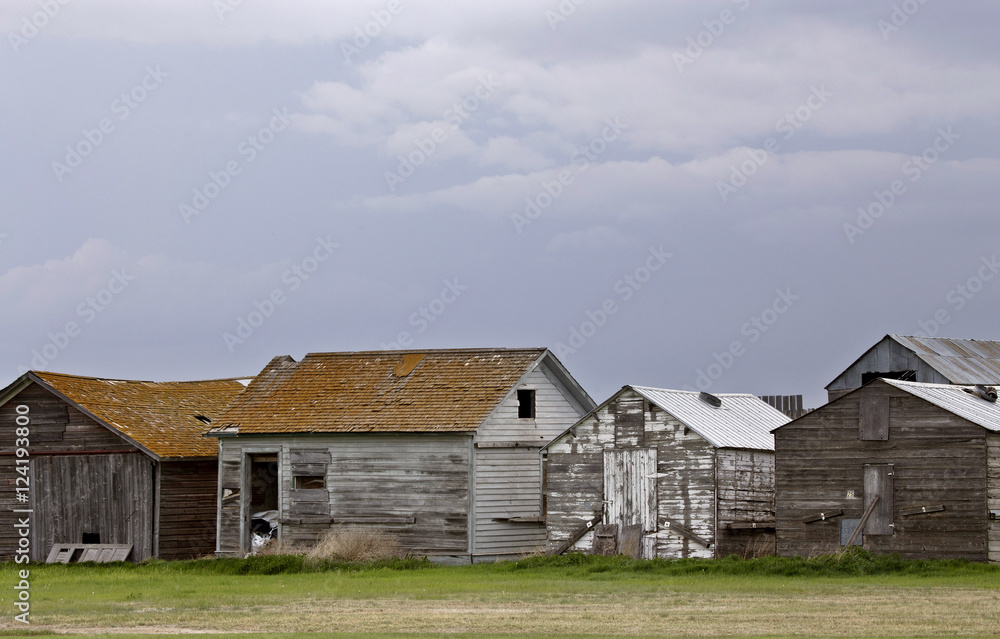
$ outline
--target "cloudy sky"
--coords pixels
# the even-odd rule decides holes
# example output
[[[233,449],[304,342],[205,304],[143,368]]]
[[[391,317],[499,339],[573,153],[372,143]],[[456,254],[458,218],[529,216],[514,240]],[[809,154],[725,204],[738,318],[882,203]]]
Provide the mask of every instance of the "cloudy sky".
[[[804,396],[811,406],[823,401],[825,384],[886,333],[1000,339],[997,202],[1000,198],[1000,48],[995,44],[1000,5],[987,0],[704,1],[509,0],[495,3],[395,0],[275,3],[258,0],[74,0],[6,0],[0,5],[2,114],[0,253],[0,383],[10,383],[24,367],[106,377],[167,380],[255,374],[275,355],[404,347],[549,346],[598,402],[625,384]]]

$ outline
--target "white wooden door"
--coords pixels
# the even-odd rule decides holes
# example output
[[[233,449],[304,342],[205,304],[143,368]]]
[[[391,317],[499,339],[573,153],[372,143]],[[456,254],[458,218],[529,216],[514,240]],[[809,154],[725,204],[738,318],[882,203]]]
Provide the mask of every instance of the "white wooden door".
[[[655,448],[612,449],[604,452],[604,523],[618,526],[618,551],[636,555],[646,559],[655,557],[657,522],[656,486],[657,452]],[[637,549],[623,533],[637,529],[640,536]]]

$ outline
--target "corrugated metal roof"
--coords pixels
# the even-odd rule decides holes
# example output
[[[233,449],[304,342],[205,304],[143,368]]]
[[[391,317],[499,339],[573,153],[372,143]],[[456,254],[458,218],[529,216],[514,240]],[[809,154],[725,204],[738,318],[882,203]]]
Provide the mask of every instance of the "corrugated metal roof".
[[[244,385],[234,379],[181,382],[156,382],[94,378],[47,372],[32,371],[29,375],[33,375],[41,384],[68,399],[80,408],[161,458],[217,457],[217,441],[202,436],[209,426],[196,415],[214,419],[243,389]]]
[[[299,363],[288,357],[275,357],[213,424],[212,433],[395,432],[474,432],[508,394],[514,386],[548,351],[543,348],[527,349],[467,349],[412,351],[384,351],[308,354]]]
[[[922,360],[954,384],[993,384],[1000,383],[1000,342],[996,341],[967,339],[939,338],[890,335],[891,338],[912,351]]]
[[[883,379],[886,383],[927,401],[962,418],[996,432],[1000,432],[1000,403],[987,401],[965,390],[968,386],[922,383]]]
[[[791,421],[785,414],[773,408],[755,396],[748,394],[715,394],[721,401],[721,406],[717,408],[699,398],[700,393],[691,391],[659,389],[646,387],[632,386],[634,390],[676,418],[718,448],[736,448],[774,451],[774,440],[771,430]]]

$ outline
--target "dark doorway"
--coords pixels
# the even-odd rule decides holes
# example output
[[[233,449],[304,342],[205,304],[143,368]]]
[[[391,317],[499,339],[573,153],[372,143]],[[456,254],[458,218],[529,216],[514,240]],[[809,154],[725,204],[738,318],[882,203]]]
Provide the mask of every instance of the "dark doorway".
[[[278,497],[279,493],[278,476],[278,463],[277,454],[251,454],[250,459],[250,482],[251,494],[250,507],[251,513],[278,509]]]

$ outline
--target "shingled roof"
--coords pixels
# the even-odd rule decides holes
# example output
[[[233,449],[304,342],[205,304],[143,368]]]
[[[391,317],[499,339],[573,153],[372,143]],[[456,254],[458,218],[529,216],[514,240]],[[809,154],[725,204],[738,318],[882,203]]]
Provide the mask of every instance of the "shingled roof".
[[[31,371],[22,376],[23,381],[33,381],[62,398],[83,412],[159,458],[211,458],[217,456],[217,442],[202,435],[209,428],[198,416],[214,419],[244,388],[244,384],[234,379],[179,382],[159,382],[105,379],[46,372]]]
[[[546,348],[525,349],[466,349],[415,351],[382,351],[308,354],[299,363],[287,356],[274,358],[212,425],[211,434],[377,432],[474,432],[512,390],[521,378],[545,358],[549,358],[553,367],[563,369]]]

